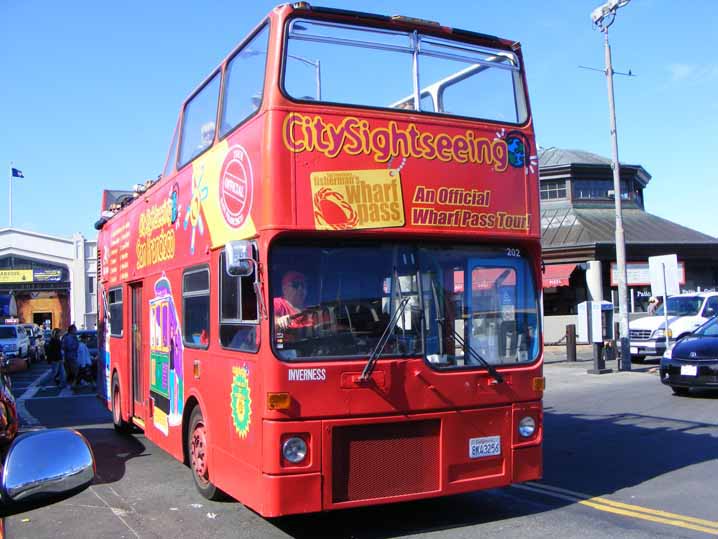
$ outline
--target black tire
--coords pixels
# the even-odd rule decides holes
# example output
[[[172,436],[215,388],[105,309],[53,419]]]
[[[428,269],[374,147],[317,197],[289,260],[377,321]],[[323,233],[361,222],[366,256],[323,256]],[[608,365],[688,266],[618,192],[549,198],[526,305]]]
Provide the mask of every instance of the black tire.
[[[112,405],[112,410],[113,424],[115,431],[116,431],[122,434],[127,434],[131,432],[131,425],[122,419],[121,408],[121,394],[119,381],[116,372],[113,376],[111,401]]]
[[[207,431],[200,407],[196,406],[192,411],[189,422],[189,427],[187,435],[187,445],[186,449],[190,467],[195,485],[200,494],[206,499],[216,501],[226,498],[226,495],[211,482],[206,459],[207,443],[206,437]]]
[[[690,393],[690,389],[685,387],[670,386],[673,392],[676,396],[688,396]]]
[[[631,355],[631,361],[635,363],[643,363],[645,359],[645,356],[643,355]]]

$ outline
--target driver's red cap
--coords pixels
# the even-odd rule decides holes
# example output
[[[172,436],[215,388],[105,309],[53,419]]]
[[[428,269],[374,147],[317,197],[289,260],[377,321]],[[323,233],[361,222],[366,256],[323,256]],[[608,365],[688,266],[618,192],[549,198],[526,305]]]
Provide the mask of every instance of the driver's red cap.
[[[282,281],[282,285],[283,287],[289,283],[296,281],[300,281],[305,282],[305,276],[301,273],[297,271],[289,271],[283,276]]]

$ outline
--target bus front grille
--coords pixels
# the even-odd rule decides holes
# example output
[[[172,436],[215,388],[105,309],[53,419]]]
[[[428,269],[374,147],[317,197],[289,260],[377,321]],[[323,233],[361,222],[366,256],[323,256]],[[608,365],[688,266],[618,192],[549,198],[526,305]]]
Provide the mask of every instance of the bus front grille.
[[[440,420],[426,420],[395,423],[384,423],[353,426],[341,426],[333,428],[332,443],[332,502],[337,503],[405,495],[439,490],[440,438]]]

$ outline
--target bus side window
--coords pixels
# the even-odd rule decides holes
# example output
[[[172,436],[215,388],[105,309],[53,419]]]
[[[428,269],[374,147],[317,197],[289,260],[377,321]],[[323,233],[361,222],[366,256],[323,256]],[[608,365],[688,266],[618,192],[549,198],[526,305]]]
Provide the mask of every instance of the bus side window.
[[[227,349],[249,352],[256,352],[258,347],[257,333],[259,321],[259,315],[258,302],[254,285],[254,272],[248,276],[242,277],[230,276],[226,271],[224,253],[221,252],[219,266],[220,280],[220,344]]]
[[[186,345],[197,348],[207,348],[209,343],[209,304],[210,298],[209,275],[209,269],[205,267],[186,271],[183,276],[183,314],[184,318],[183,339]]]
[[[106,316],[109,320],[110,328],[110,335],[114,337],[122,337],[123,333],[123,290],[120,286],[119,288],[110,289],[108,295],[108,302],[109,312],[106,312]]]
[[[222,137],[257,111],[262,100],[266,59],[268,43],[269,26],[266,25],[228,62],[225,75],[223,106],[220,128],[220,137]]]

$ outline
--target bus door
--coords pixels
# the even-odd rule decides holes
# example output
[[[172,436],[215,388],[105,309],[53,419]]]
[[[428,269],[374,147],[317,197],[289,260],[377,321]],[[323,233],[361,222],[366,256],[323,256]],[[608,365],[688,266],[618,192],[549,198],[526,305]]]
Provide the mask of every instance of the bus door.
[[[474,258],[468,260],[464,290],[464,312],[468,314],[464,318],[463,338],[467,345],[464,355],[465,365],[480,363],[468,350],[472,349],[487,361],[494,364],[515,362],[524,359],[521,354],[527,354],[527,342],[521,318],[524,306],[519,304],[525,296],[524,281],[526,266],[521,258]]]
[[[132,318],[131,323],[132,334],[131,343],[131,380],[132,396],[131,400],[132,404],[131,415],[138,418],[145,420],[145,401],[144,397],[145,393],[144,389],[145,385],[144,374],[146,370],[143,364],[143,358],[147,355],[143,353],[144,343],[142,332],[143,325],[142,320],[142,282],[131,284],[131,314]]]

